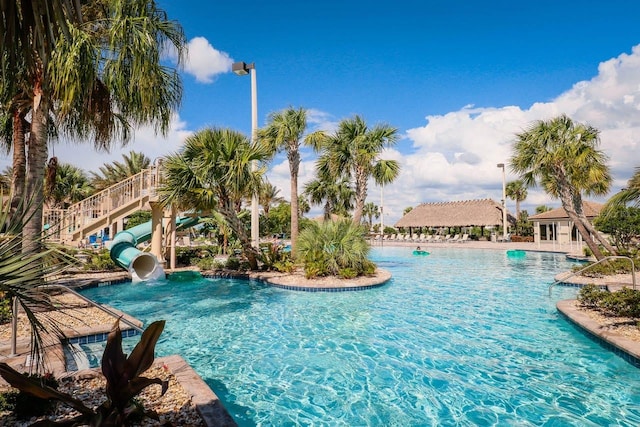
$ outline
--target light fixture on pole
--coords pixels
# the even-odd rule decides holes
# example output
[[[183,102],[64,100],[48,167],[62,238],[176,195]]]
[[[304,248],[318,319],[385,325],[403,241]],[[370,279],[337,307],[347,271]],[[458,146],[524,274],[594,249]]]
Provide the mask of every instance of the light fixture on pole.
[[[253,63],[247,64],[244,62],[236,62],[232,64],[232,70],[236,75],[241,76],[251,74],[251,124],[251,142],[252,146],[256,144],[257,136],[257,84],[255,64]],[[258,202],[257,194],[253,194],[251,202],[251,239],[253,247],[258,248],[259,244],[259,225]],[[251,166],[251,171],[257,171],[257,161],[253,160]]]
[[[503,241],[507,241],[507,222],[506,199],[506,185],[505,164],[500,162],[497,167],[502,169],[502,212],[503,234]]]

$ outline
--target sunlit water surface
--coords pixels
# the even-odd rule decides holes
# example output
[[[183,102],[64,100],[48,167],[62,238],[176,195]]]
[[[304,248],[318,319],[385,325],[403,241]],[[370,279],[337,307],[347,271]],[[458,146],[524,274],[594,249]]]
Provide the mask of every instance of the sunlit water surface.
[[[575,297],[576,289],[556,287],[550,299],[546,290],[554,275],[573,266],[560,255],[528,252],[524,258],[508,258],[504,251],[433,248],[429,256],[412,256],[412,248],[374,248],[371,258],[394,277],[383,287],[358,292],[312,293],[281,290],[253,281],[221,279],[184,282],[165,281],[118,285],[87,290],[83,294],[136,316],[146,323],[166,318],[166,327],[157,348],[157,355],[181,354],[206,382],[240,425],[449,426],[640,426],[640,376],[637,369],[584,335],[555,310],[556,300]]]

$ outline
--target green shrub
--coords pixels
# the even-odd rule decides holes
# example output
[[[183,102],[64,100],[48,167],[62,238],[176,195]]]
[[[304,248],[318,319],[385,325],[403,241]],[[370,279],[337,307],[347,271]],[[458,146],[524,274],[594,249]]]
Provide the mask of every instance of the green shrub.
[[[195,264],[199,269],[204,270],[212,270],[216,269],[217,265],[219,265],[219,262],[212,257],[204,257],[206,258],[197,259],[197,263]]]
[[[4,411],[10,412],[14,411],[16,399],[19,393],[20,392],[11,390],[0,393],[0,412],[6,412]]]
[[[55,406],[53,401],[41,398],[21,390],[22,391],[10,393],[7,399],[12,406],[12,410],[19,419],[23,419],[42,416],[50,412]],[[42,385],[50,387],[57,390],[59,386],[58,381],[50,374],[41,375],[37,374],[28,374],[26,377]]]
[[[358,272],[353,268],[344,268],[339,270],[339,277],[343,278],[344,279],[352,279],[358,276]]]
[[[233,256],[229,256],[225,264],[225,268],[229,269],[230,270],[239,270],[240,268],[240,263],[239,259]]]
[[[276,271],[286,273],[290,273],[294,271],[295,270],[295,266],[294,262],[290,259],[285,259],[287,260],[278,261],[273,264],[273,269]]]
[[[109,250],[103,249],[96,253],[90,252],[91,256],[89,260],[83,267],[86,270],[93,271],[116,270],[118,269],[118,267],[111,258]]]
[[[274,270],[283,271],[276,268],[276,263],[282,268],[287,268],[287,264],[290,263],[293,269],[293,264],[291,260],[291,252],[285,252],[283,246],[269,243],[260,247],[259,261],[262,263],[262,268],[267,271]]]
[[[315,223],[311,224],[300,233],[297,245],[297,252],[296,256],[302,263],[307,277],[319,277],[329,275],[342,276],[341,271],[346,270],[348,275],[352,275],[351,269],[356,272],[354,277],[368,273],[371,269],[370,262],[367,257],[370,249],[366,239],[366,231],[360,226],[355,225],[349,220],[341,220],[339,221],[326,221],[320,224]]]
[[[608,292],[593,284],[588,284],[580,289],[577,298],[581,306],[590,308],[594,308],[598,307],[602,300]]]
[[[589,247],[585,247],[584,246],[583,251],[584,256],[589,257],[593,256],[593,253]]]
[[[588,265],[593,265],[580,274],[586,277],[600,277],[617,274],[626,274],[631,273],[632,269],[631,262],[625,259],[612,259],[596,265],[590,264]],[[581,265],[573,268],[573,271],[577,271],[585,268],[585,265]],[[638,260],[634,260],[634,263],[638,264]]]

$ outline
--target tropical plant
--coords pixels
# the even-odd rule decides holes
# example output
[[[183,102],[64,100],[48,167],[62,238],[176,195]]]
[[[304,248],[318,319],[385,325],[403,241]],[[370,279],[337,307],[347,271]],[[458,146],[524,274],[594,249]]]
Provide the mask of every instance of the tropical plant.
[[[63,163],[58,165],[55,169],[55,174],[51,177],[47,176],[45,180],[45,200],[50,207],[63,209],[74,203],[79,202],[92,194],[93,190],[84,171],[77,167],[70,164]],[[53,177],[53,182],[48,181]]]
[[[612,240],[614,245],[620,250],[629,251],[631,242],[635,239],[640,238],[640,208],[620,206],[614,205],[608,213],[602,214],[595,218],[594,225],[597,229],[609,235]]]
[[[363,214],[364,218],[366,218],[367,226],[368,224],[368,229],[371,229],[373,224],[373,218],[378,219],[380,216],[380,209],[374,202],[369,202],[364,205]]]
[[[367,258],[370,248],[366,240],[365,231],[361,225],[357,225],[348,220],[340,220],[338,221],[324,221],[320,223],[313,223],[302,231],[299,237],[298,258],[302,261],[306,276],[310,278],[332,275],[339,276],[346,276],[371,274],[375,271],[375,265]]]
[[[523,133],[517,134],[511,164],[512,171],[519,174],[527,186],[534,186],[539,182],[548,194],[561,200],[563,207],[590,249],[598,260],[604,258],[602,253],[593,239],[597,239],[612,255],[616,251],[595,229],[584,214],[582,195],[605,195],[610,187],[611,177],[604,153],[597,149],[599,141],[598,131],[591,126],[575,123],[568,117],[563,115],[547,121],[538,121]]]
[[[406,215],[413,210],[413,207],[406,207],[403,211],[403,215]]]
[[[22,225],[25,221],[24,217],[32,200],[23,200],[16,213],[11,212],[12,208],[7,201],[13,199],[10,193],[6,198],[0,198],[0,224],[3,224],[3,232],[0,238],[0,295],[9,300],[16,303],[25,314],[32,330],[30,351],[35,371],[41,371],[44,367],[43,360],[44,336],[49,333],[59,337],[63,336],[60,326],[51,315],[56,309],[62,308],[54,306],[49,295],[46,291],[44,277],[48,275],[58,274],[73,265],[77,261],[68,254],[53,246],[46,245],[42,238],[36,243],[43,247],[39,252],[22,253]],[[16,336],[12,336],[12,344],[15,345]]]
[[[73,139],[93,141],[98,148],[107,148],[113,140],[126,141],[130,138],[129,126],[152,124],[158,132],[166,133],[172,113],[179,104],[181,96],[181,86],[178,74],[160,62],[161,51],[170,45],[176,49],[180,59],[185,45],[184,33],[176,22],[168,20],[164,11],[158,8],[153,0],[101,0],[90,2],[67,0],[47,0],[39,2],[3,1],[0,6],[3,33],[0,39],[1,80],[7,89],[2,91],[5,102],[15,95],[29,93],[27,106],[15,110],[17,134],[25,129],[17,120],[31,114],[27,159],[26,192],[35,198],[24,231],[31,243],[41,233],[44,168],[48,155],[48,134],[50,127],[50,112],[54,111],[59,130]],[[19,165],[13,164],[16,173]]]
[[[229,129],[209,128],[197,132],[185,140],[183,151],[166,157],[164,163],[165,179],[158,191],[164,204],[174,203],[182,207],[200,210],[216,210],[224,217],[226,223],[238,238],[251,269],[257,269],[257,250],[252,245],[245,226],[239,216],[236,206],[246,193],[257,193],[262,183],[263,167],[253,171],[251,165],[254,161],[265,162],[268,152],[262,144],[252,145],[246,137],[240,133]]]
[[[291,181],[290,185],[291,193],[291,241],[292,251],[296,247],[299,230],[298,217],[299,213],[298,198],[298,179],[300,160],[300,147],[307,125],[306,114],[306,110],[302,108],[295,109],[291,107],[280,112],[269,114],[268,123],[266,127],[259,130],[257,134],[260,141],[267,145],[273,154],[281,150],[286,152],[289,165]]]
[[[640,167],[636,169],[634,175],[629,180],[627,186],[611,198],[607,203],[602,211],[606,215],[613,207],[620,206],[625,206],[630,203],[635,203],[636,206],[640,207]]]
[[[120,182],[150,167],[151,161],[145,154],[138,152],[130,151],[128,155],[122,154],[123,162],[116,161],[105,164],[99,168],[99,173],[91,172],[92,176],[91,181],[96,190],[100,191]]]
[[[361,117],[356,115],[354,118],[342,120],[339,124],[337,129],[332,135],[315,136],[312,141],[316,149],[321,153],[319,165],[322,168],[329,168],[328,176],[335,178],[342,176],[348,177],[353,183],[353,188],[355,192],[355,208],[353,218],[354,224],[360,224],[367,195],[368,181],[371,177],[377,185],[389,184],[399,176],[400,166],[397,161],[382,159],[380,156],[384,148],[391,147],[397,142],[397,129],[387,125],[377,125],[370,129]]]
[[[332,177],[329,171],[317,168],[318,175],[315,179],[308,182],[304,188],[304,193],[311,203],[318,205],[323,204],[323,215],[325,220],[330,220],[332,215],[344,216],[347,217],[352,210],[355,193],[351,187],[348,177]],[[322,163],[322,158],[317,161]]]
[[[527,188],[522,180],[516,180],[507,183],[505,188],[506,196],[516,202],[516,220],[520,220],[520,203],[526,199],[527,195]]]
[[[153,384],[161,385],[161,396],[168,390],[168,382],[157,378],[149,378],[140,376],[153,365],[155,346],[164,327],[165,321],[156,321],[149,325],[142,334],[140,341],[127,358],[122,349],[122,336],[119,326],[120,319],[117,319],[109,335],[102,359],[102,372],[106,380],[106,390],[107,400],[95,410],[87,406],[81,401],[24,374],[19,373],[4,362],[0,362],[0,375],[13,387],[42,399],[57,400],[80,413],[71,419],[58,422],[46,421],[38,425],[80,425],[121,426],[129,425],[127,420],[140,415],[160,420],[156,413],[145,410],[134,398],[147,387]]]
[[[151,212],[147,211],[138,211],[128,216],[126,224],[125,229],[129,229],[135,226],[143,224],[148,222],[152,220],[152,216]]]

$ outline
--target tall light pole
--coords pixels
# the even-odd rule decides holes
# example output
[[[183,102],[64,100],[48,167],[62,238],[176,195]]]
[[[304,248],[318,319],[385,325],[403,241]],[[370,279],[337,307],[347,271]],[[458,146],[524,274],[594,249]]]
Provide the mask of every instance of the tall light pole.
[[[257,84],[255,63],[247,64],[244,62],[236,62],[232,64],[232,71],[237,75],[241,76],[251,74],[251,144],[255,146],[257,139],[257,128],[258,124],[257,105]],[[253,247],[258,248],[259,244],[259,225],[258,202],[257,194],[253,193],[251,201],[251,239]],[[252,173],[257,170],[257,161],[253,160],[251,166]]]
[[[503,241],[507,241],[507,222],[506,199],[506,185],[505,164],[500,162],[497,166],[498,168],[502,168],[502,211],[503,233]]]
[[[380,229],[380,240],[381,244],[383,243],[384,233],[384,200],[383,196],[384,184],[382,184],[381,187],[381,195],[380,216],[381,220]]]

